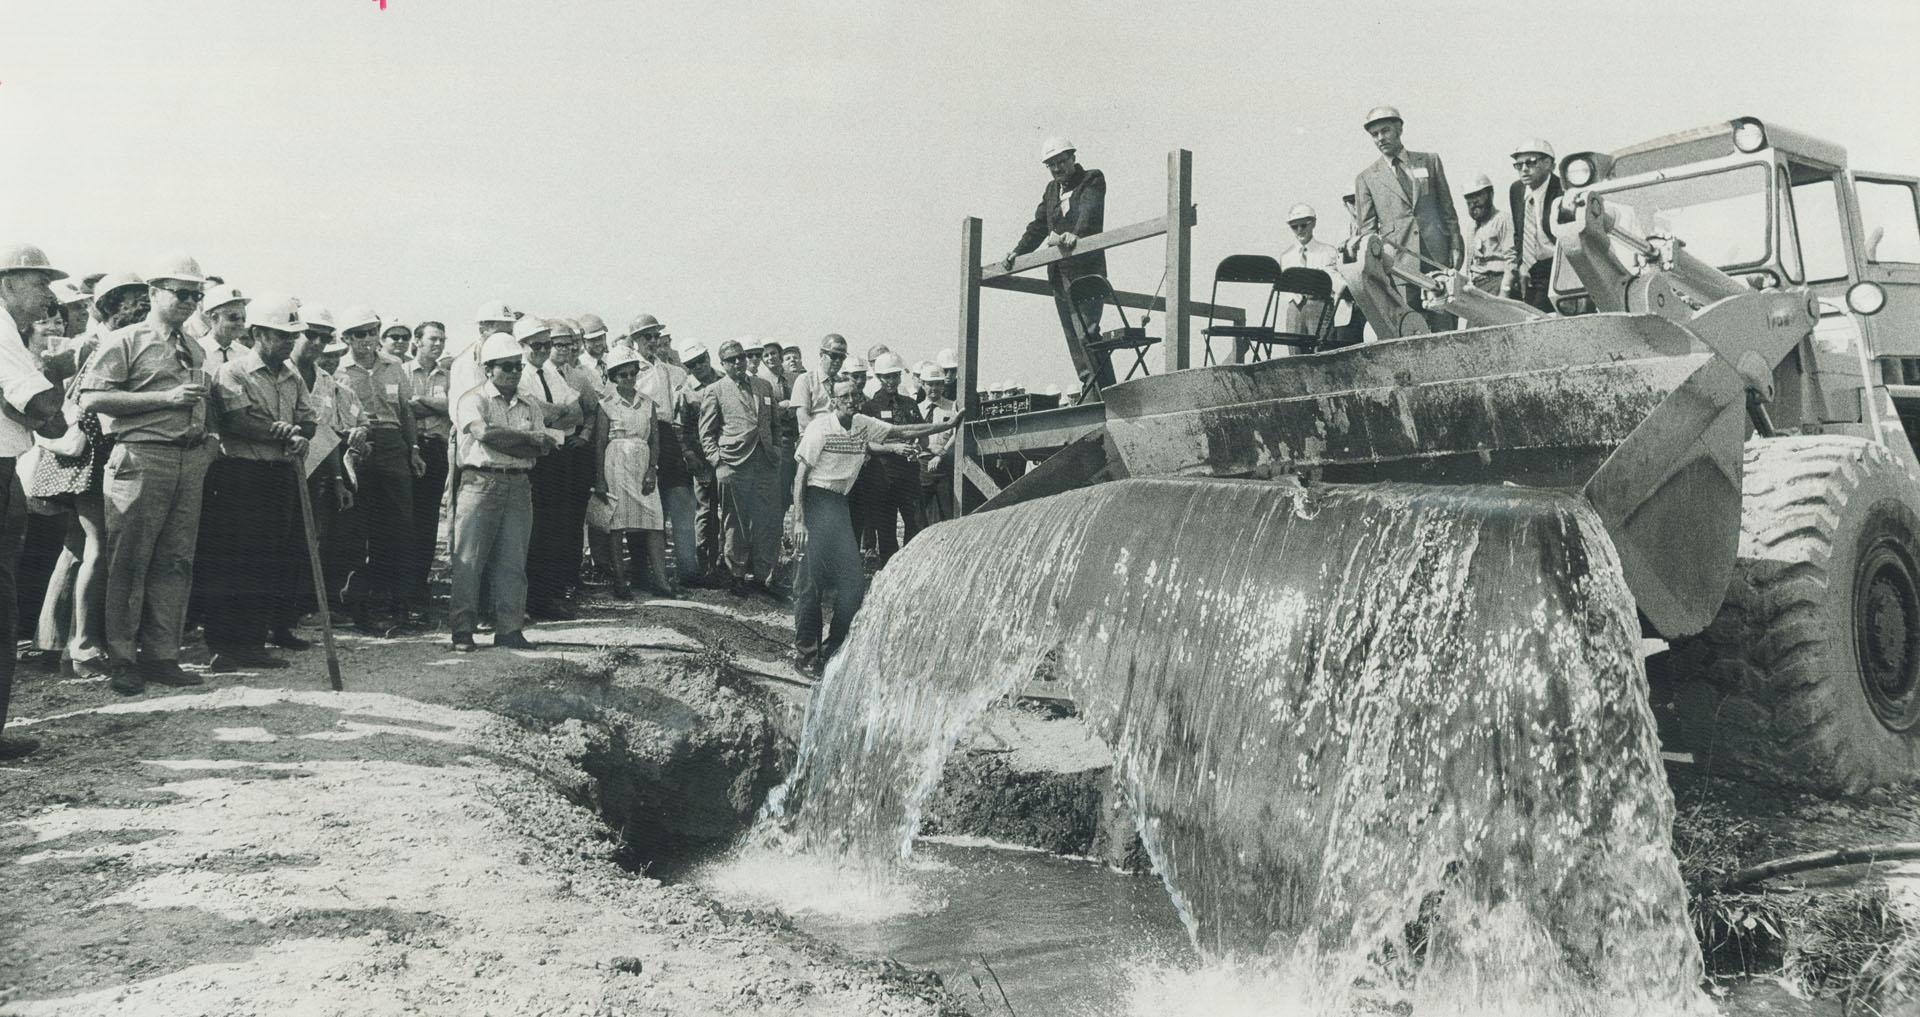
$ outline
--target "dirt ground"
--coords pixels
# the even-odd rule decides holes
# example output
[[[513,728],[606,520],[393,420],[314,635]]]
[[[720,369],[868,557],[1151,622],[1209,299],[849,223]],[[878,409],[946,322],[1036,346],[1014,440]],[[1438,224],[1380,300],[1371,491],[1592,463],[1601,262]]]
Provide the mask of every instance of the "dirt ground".
[[[582,621],[531,628],[540,650],[450,654],[441,633],[383,640],[344,633],[339,640],[346,692],[328,692],[320,649],[291,654],[297,667],[254,675],[207,675],[207,685],[122,699],[101,684],[23,673],[14,701],[18,732],[39,738],[41,751],[0,771],[0,861],[8,873],[0,899],[0,1013],[15,1015],[148,1014],[939,1014],[943,997],[922,978],[891,965],[857,961],[803,937],[777,918],[729,912],[687,888],[662,884],[614,863],[620,844],[574,794],[585,729],[571,720],[541,730],[484,708],[511,701],[549,661],[584,659],[603,643],[646,646],[630,656],[683,657],[708,645],[725,645],[737,667],[803,697],[798,676],[781,663],[788,623],[772,604],[703,593],[690,602],[594,602]]]

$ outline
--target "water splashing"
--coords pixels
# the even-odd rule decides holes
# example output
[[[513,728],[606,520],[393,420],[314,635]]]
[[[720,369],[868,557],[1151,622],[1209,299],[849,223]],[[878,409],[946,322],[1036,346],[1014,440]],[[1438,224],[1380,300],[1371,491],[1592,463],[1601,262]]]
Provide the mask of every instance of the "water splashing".
[[[1600,522],[1579,498],[1531,489],[1395,486],[1314,488],[1253,482],[1134,480],[1103,485],[942,525],[923,534],[880,575],[845,649],[814,694],[796,770],[770,800],[754,837],[759,844],[881,869],[910,856],[921,808],[965,726],[1048,661],[1095,731],[1112,746],[1150,854],[1201,952],[1223,968],[1253,966],[1290,987],[1288,1013],[1342,1013],[1357,1005],[1409,1004],[1422,1013],[1644,1014],[1697,1012],[1700,959],[1684,922],[1684,894],[1669,844],[1673,805],[1658,760],[1631,599]]]

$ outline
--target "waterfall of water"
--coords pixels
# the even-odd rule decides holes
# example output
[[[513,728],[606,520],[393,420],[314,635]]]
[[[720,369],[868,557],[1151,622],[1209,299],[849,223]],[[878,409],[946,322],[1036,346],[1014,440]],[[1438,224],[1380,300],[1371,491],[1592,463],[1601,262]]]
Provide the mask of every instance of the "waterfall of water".
[[[1221,962],[1283,965],[1306,1011],[1340,1013],[1356,1000],[1413,1004],[1416,1012],[1586,1014],[1686,1012],[1696,1009],[1700,958],[1685,923],[1685,896],[1669,845],[1672,804],[1658,758],[1631,599],[1603,527],[1579,498],[1523,488],[1295,486],[1252,482],[1137,480],[1111,483],[931,528],[878,578],[846,647],[813,697],[796,770],[769,802],[755,836],[793,850],[874,865],[909,856],[922,805],[965,726],[1053,655],[1064,686],[1114,752],[1150,853],[1202,953]]]

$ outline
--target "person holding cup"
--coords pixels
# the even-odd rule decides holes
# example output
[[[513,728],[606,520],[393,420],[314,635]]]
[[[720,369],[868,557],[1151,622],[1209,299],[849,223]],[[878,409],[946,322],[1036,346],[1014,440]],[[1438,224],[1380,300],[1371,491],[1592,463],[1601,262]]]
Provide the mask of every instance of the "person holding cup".
[[[111,333],[102,340],[77,381],[80,409],[99,414],[102,431],[116,441],[103,475],[107,526],[106,669],[112,689],[124,695],[138,695],[149,681],[176,686],[202,684],[202,680],[181,670],[178,660],[193,571],[205,477],[218,451],[208,439],[209,395],[203,348],[182,330],[204,298],[207,278],[193,258],[179,255],[146,274],[151,306],[147,319]]]

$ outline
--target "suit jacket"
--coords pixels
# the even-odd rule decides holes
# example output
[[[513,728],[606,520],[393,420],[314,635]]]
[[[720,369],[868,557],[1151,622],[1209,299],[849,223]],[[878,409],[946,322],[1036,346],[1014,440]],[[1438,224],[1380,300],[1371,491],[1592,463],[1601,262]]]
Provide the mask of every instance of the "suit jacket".
[[[1104,226],[1105,180],[1100,170],[1083,169],[1069,181],[1067,211],[1062,213],[1059,202],[1061,187],[1057,181],[1049,180],[1033,219],[1014,248],[1015,254],[1023,254],[1036,250],[1050,233],[1070,232],[1081,238],[1100,233]],[[1086,275],[1106,275],[1106,259],[1103,251],[1049,266],[1049,275],[1064,283]]]
[[[1512,262],[1515,267],[1516,286],[1522,285],[1530,267],[1521,262],[1526,218],[1526,187],[1523,180],[1515,180],[1509,186],[1509,213],[1514,233],[1514,244],[1512,254]],[[1545,186],[1545,200],[1540,211],[1540,221],[1550,245],[1554,238],[1554,211],[1555,203],[1563,193],[1562,181],[1557,174],[1552,174]],[[1543,260],[1550,263],[1553,253],[1549,250],[1547,257]]]
[[[1413,185],[1412,195],[1403,188],[1389,160],[1384,155],[1360,173],[1355,182],[1356,213],[1360,234],[1378,234],[1386,241],[1418,253],[1436,264],[1457,265],[1452,252],[1465,250],[1454,201],[1440,157],[1436,154],[1404,150],[1405,167]]]

